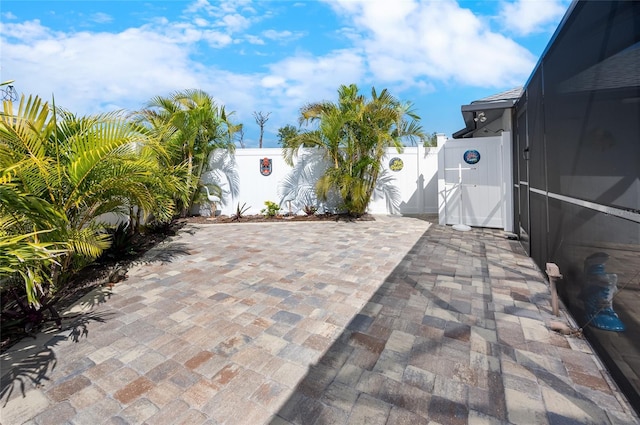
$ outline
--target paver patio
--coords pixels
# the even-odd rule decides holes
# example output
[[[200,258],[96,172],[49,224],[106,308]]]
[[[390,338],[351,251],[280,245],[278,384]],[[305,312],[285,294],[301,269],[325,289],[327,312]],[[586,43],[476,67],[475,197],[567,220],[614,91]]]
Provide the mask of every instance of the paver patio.
[[[543,277],[515,241],[506,240],[499,231],[477,229],[462,233],[415,218],[378,216],[374,222],[314,222],[259,224],[189,225],[170,241],[148,253],[145,262],[130,270],[128,280],[94,293],[77,306],[88,313],[67,322],[65,331],[40,334],[36,340],[24,340],[2,356],[2,424],[268,424],[631,424],[640,423],[585,340],[553,333],[546,324],[552,318],[548,290]]]

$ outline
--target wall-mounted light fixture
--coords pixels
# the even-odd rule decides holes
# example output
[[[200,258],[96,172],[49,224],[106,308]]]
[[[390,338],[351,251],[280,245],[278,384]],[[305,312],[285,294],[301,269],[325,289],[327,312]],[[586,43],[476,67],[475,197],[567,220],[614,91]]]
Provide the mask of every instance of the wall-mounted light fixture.
[[[485,122],[487,118],[486,117],[484,112],[479,112],[474,119],[475,122],[481,122],[481,123]]]

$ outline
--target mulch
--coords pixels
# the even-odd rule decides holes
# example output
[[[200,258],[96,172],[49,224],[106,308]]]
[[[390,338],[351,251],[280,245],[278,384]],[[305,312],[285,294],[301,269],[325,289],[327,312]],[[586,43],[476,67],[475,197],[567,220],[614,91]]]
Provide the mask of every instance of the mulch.
[[[178,219],[177,223],[212,224],[243,223],[262,223],[299,221],[310,221],[314,222],[323,221],[345,221],[349,222],[358,221],[375,221],[375,219],[371,214],[366,214],[359,216],[355,216],[344,214],[325,214],[303,215],[279,215],[272,217],[268,217],[264,215],[256,214],[258,215],[248,215],[238,218],[234,216],[221,215],[214,218],[205,216],[192,216]]]

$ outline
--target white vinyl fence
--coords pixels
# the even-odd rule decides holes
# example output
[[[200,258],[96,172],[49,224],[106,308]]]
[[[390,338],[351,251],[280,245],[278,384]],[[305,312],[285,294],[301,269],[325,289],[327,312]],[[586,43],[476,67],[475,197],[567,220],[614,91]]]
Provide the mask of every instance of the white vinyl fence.
[[[289,204],[293,213],[302,214],[305,205],[320,205],[320,211],[333,211],[337,205],[336,200],[330,200],[325,203],[320,203],[315,199],[314,185],[324,169],[319,152],[314,149],[302,149],[293,167],[289,167],[284,161],[281,148],[267,148],[263,149],[237,149],[233,155],[218,151],[214,153],[210,159],[211,171],[204,174],[202,180],[206,184],[216,183],[223,189],[222,201],[217,206],[218,214],[233,215],[240,204],[249,207],[245,214],[258,214],[265,206],[265,201],[277,202],[284,212],[289,212]],[[401,155],[394,149],[389,149],[383,162],[384,169],[379,178],[374,197],[367,212],[374,214],[417,214],[438,212],[438,183],[437,179],[438,153],[440,148],[406,147]],[[210,205],[205,203],[194,207],[192,212],[210,216]],[[270,164],[271,171],[262,173],[261,170],[264,164]],[[439,143],[445,138],[440,136]]]

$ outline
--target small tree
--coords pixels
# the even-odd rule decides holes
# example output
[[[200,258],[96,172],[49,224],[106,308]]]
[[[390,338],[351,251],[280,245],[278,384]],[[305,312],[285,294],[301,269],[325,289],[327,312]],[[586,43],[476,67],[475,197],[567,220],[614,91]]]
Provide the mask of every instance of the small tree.
[[[287,142],[299,134],[299,129],[293,125],[287,124],[286,126],[282,127],[278,130],[278,142],[281,147],[287,146]]]
[[[260,131],[259,148],[262,148],[263,144],[264,125],[265,125],[268,120],[271,113],[272,112],[266,113],[266,114],[260,111],[252,113],[256,122],[259,126],[260,127]]]
[[[437,147],[437,134],[438,133],[434,132],[432,133],[427,135],[424,140],[423,143],[423,147]]]
[[[244,139],[245,134],[244,127],[241,123],[239,126],[239,129],[237,133],[238,142],[241,148],[243,149],[245,148]]]
[[[210,94],[198,89],[191,89],[173,93],[168,97],[156,96],[148,103],[147,107],[138,113],[135,118],[149,129],[152,135],[158,138],[169,154],[169,166],[176,166],[186,163],[186,173],[183,178],[185,189],[174,193],[176,202],[183,217],[187,215],[199,191],[198,186],[202,175],[205,171],[210,154],[217,149],[226,149],[232,152],[235,148],[234,137],[241,124],[234,124],[231,120],[234,112],[227,112],[223,105],[218,105]]]
[[[402,102],[390,94],[386,89],[379,93],[372,86],[370,99],[362,95],[355,84],[339,86],[337,103],[325,102],[307,104],[301,109],[300,124],[317,123],[316,128],[303,131],[297,136],[289,140],[283,148],[284,159],[291,166],[301,146],[316,146],[330,165],[317,182],[315,189],[319,199],[326,201],[331,193],[338,193],[342,199],[344,208],[350,215],[359,216],[365,213],[382,169],[382,161],[388,147],[395,148],[399,154],[402,150],[404,140],[412,143],[423,142],[425,135],[420,125],[420,117],[414,112],[411,102]]]

